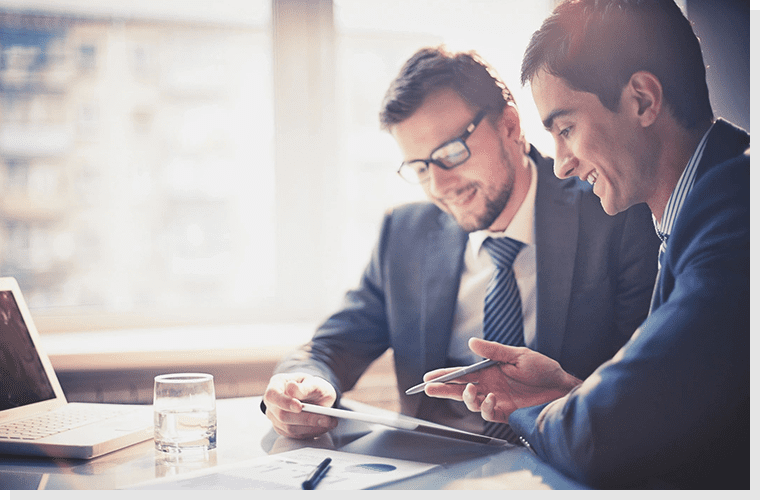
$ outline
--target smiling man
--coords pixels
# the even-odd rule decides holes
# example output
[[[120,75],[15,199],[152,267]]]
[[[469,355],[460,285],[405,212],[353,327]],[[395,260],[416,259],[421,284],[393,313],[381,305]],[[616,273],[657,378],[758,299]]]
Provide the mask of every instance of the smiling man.
[[[597,487],[658,487],[743,489],[749,487],[749,281],[749,134],[712,115],[700,46],[689,22],[672,0],[572,0],[559,5],[533,37],[524,55],[522,81],[529,82],[541,119],[556,143],[555,173],[558,178],[579,178],[590,183],[608,215],[615,215],[641,202],[649,205],[660,240],[660,269],[648,318],[619,352],[582,381],[574,377],[553,360],[531,349],[504,346],[476,339],[469,344],[476,354],[500,361],[501,365],[461,380],[468,385],[433,384],[425,390],[432,396],[461,400],[486,420],[511,424],[541,457],[570,476]],[[441,369],[425,375],[426,380],[447,372]]]
[[[473,53],[451,53],[441,48],[424,48],[411,57],[388,89],[380,115],[381,125],[397,141],[403,160],[398,172],[405,180],[419,185],[430,201],[399,206],[386,213],[376,246],[358,287],[347,294],[343,307],[323,323],[311,341],[279,365],[264,395],[265,410],[277,433],[292,437],[307,437],[326,432],[336,424],[334,419],[301,412],[301,401],[333,406],[377,357],[392,348],[402,413],[493,437],[514,439],[507,426],[490,426],[460,402],[429,399],[422,394],[407,397],[403,391],[420,382],[425,371],[481,360],[466,347],[469,337],[497,338],[512,345],[526,345],[558,361],[566,371],[584,378],[625,343],[647,313],[656,270],[657,239],[651,230],[650,215],[643,204],[608,218],[587,184],[575,179],[558,180],[552,173],[552,163],[526,141],[513,97],[492,69]],[[495,275],[504,280],[505,287],[489,285]],[[507,266],[500,260],[507,252],[512,262]]]
[[[681,134],[672,134],[679,121],[662,112],[664,105],[662,84],[652,73],[640,71],[631,75],[629,86],[624,89],[620,104],[615,111],[606,108],[595,94],[570,88],[569,81],[541,69],[531,80],[532,95],[546,128],[555,138],[556,149],[555,174],[561,178],[576,176],[592,184],[594,193],[599,197],[606,212],[613,215],[637,203],[647,203],[657,220],[662,220],[665,206],[689,158],[712,122],[703,121]],[[673,137],[674,141],[666,143],[661,136],[663,132]]]
[[[511,102],[500,117],[495,118],[486,107],[473,117],[473,108],[452,89],[442,89],[431,94],[417,111],[408,118],[388,128],[407,159],[401,168],[414,170],[412,182],[420,183],[428,198],[443,211],[450,214],[466,233],[481,230],[504,231],[517,212],[530,189],[533,173],[526,152],[527,146],[521,133],[517,111]],[[466,139],[457,138],[469,146],[470,156],[461,168],[441,168],[425,160],[432,150],[440,150],[441,138],[452,137],[464,128]],[[500,137],[493,133],[503,126],[508,135]],[[504,141],[510,141],[507,148]]]
[[[599,197],[606,212],[613,215],[636,203],[651,202],[650,207],[656,206],[660,218],[667,198],[677,180],[676,169],[657,169],[655,156],[662,150],[653,145],[644,134],[637,133],[652,124],[645,122],[652,114],[640,117],[636,113],[630,114],[611,111],[593,94],[572,89],[566,81],[542,70],[531,82],[533,96],[547,130],[555,137],[556,150],[555,174],[561,178],[576,176],[592,185],[594,193]],[[704,124],[694,131],[691,143],[678,150],[681,154],[671,160],[676,164],[683,165],[708,126]],[[632,76],[630,93],[647,92],[647,85],[656,85],[645,72]],[[631,95],[634,100],[625,102],[630,106],[638,106],[637,96]]]

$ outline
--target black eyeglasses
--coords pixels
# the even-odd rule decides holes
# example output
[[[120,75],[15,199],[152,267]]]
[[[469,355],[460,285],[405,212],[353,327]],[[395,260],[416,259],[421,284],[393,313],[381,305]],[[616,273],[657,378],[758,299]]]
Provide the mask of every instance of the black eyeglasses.
[[[402,178],[411,183],[423,183],[429,179],[430,164],[432,163],[444,169],[449,170],[454,168],[462,164],[470,158],[471,154],[469,149],[465,141],[473,132],[481,120],[487,113],[488,109],[483,109],[478,113],[470,124],[466,128],[465,132],[460,136],[443,144],[433,151],[428,160],[414,160],[402,163],[399,168],[398,173]]]

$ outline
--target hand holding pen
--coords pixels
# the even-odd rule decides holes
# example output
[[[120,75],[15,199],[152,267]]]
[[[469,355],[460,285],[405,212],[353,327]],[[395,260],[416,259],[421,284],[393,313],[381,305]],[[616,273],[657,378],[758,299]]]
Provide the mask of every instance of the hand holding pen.
[[[494,360],[486,359],[479,362],[432,379],[417,385],[409,389],[404,393],[407,395],[412,395],[424,391],[427,385],[435,383],[443,383],[451,381],[498,364],[499,362]]]
[[[463,401],[470,411],[480,412],[485,420],[490,421],[508,423],[509,416],[515,409],[547,403],[565,395],[582,381],[565,372],[555,360],[525,347],[509,346],[476,338],[469,340],[469,346],[473,353],[498,362],[492,369],[481,370],[477,375],[470,374],[458,377],[460,383],[456,384],[435,383],[431,380],[426,381],[426,394],[432,397],[444,398]],[[433,377],[442,371],[436,370],[425,376]]]

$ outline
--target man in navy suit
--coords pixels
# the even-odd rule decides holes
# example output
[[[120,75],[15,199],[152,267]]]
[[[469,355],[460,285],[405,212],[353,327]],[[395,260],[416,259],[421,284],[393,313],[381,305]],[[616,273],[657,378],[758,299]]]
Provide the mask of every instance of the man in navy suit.
[[[749,334],[749,134],[714,116],[709,101],[701,50],[691,25],[671,0],[582,0],[562,3],[533,36],[523,59],[522,80],[529,82],[541,119],[556,141],[555,174],[561,178],[576,177],[589,182],[610,216],[644,201],[650,207],[660,240],[659,271],[649,315],[626,345],[588,377],[576,377],[536,350],[507,347],[474,339],[469,345],[476,354],[503,362],[498,366],[459,381],[460,385],[432,384],[427,395],[460,400],[488,421],[509,422],[539,456],[572,477],[598,487],[749,488]],[[445,369],[426,374],[427,379],[446,373]]]
[[[657,239],[651,230],[651,218],[644,204],[608,218],[587,184],[576,179],[558,180],[552,173],[552,161],[542,156],[524,137],[517,108],[508,89],[485,63],[472,53],[450,53],[440,48],[421,49],[407,61],[385,96],[380,121],[396,140],[405,159],[398,173],[421,187],[431,201],[394,208],[386,214],[376,246],[358,287],[347,294],[342,309],[326,320],[309,343],[280,363],[264,395],[265,410],[277,433],[295,438],[325,433],[336,424],[335,419],[301,412],[301,401],[333,406],[379,355],[392,348],[402,413],[480,433],[486,422],[459,402],[433,400],[422,395],[406,396],[404,390],[419,383],[427,370],[480,360],[467,349],[467,338],[483,335],[484,300],[494,264],[482,243],[487,236],[509,236],[525,244],[513,267],[521,297],[524,344],[557,360],[568,371],[584,378],[622,346],[647,314],[656,271]]]

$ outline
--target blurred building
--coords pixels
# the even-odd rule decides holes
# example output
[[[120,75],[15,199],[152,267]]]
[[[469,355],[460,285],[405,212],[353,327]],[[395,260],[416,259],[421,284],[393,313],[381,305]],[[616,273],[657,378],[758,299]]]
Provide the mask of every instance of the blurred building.
[[[241,289],[239,278],[256,281],[262,290],[270,289],[274,278],[264,267],[251,272],[250,259],[267,259],[274,249],[259,244],[260,255],[250,255],[254,235],[273,231],[272,125],[270,44],[265,29],[150,19],[119,19],[0,10],[0,275],[16,276],[33,308],[77,306],[103,311],[122,311],[172,305],[192,306],[212,302],[251,300]]]

